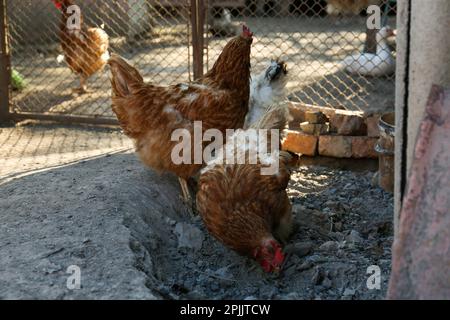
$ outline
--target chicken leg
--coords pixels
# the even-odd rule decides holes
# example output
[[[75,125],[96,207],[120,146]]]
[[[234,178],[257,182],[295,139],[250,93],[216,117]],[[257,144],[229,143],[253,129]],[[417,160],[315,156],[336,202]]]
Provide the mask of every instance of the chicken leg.
[[[83,94],[88,93],[87,87],[86,84],[87,78],[83,76],[80,76],[80,87],[78,88],[73,89],[73,92],[79,94]]]
[[[192,205],[192,198],[189,189],[188,185],[187,180],[183,179],[184,178],[179,178],[179,181],[181,188],[183,196],[183,200],[184,200],[186,204],[188,204]]]

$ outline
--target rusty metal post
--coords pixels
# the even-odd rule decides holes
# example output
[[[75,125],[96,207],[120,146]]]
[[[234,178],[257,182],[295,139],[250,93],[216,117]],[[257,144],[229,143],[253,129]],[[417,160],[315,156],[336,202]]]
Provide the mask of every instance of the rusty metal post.
[[[11,73],[10,56],[8,42],[8,30],[6,10],[6,0],[0,0],[0,123],[8,121],[10,118],[10,110],[9,106],[10,90],[10,83]]]
[[[194,80],[195,80],[203,76],[204,52],[204,34],[205,12],[205,5],[204,0],[191,0],[191,15],[192,35],[193,57],[193,64]]]

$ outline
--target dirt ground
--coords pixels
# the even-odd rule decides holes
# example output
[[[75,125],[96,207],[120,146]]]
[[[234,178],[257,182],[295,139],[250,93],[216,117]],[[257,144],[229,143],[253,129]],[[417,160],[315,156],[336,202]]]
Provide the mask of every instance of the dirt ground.
[[[340,21],[329,18],[288,17],[280,18],[267,17],[265,18],[245,18],[245,21],[255,33],[255,39],[252,51],[252,65],[255,72],[261,71],[272,58],[281,58],[287,62],[290,75],[288,86],[291,100],[325,106],[342,107],[352,110],[361,110],[369,112],[386,112],[394,109],[394,78],[365,78],[344,73],[339,63],[347,56],[361,51],[365,41],[365,17],[357,17]],[[91,78],[88,82],[92,93],[81,96],[73,95],[71,89],[78,85],[78,80],[63,63],[58,65],[55,59],[60,52],[57,44],[42,48],[24,48],[16,53],[13,49],[13,67],[23,74],[28,86],[23,92],[14,94],[13,105],[15,110],[29,112],[44,112],[109,117],[113,117],[110,107],[110,83],[107,69]],[[164,85],[188,81],[191,68],[188,62],[192,55],[188,48],[187,25],[177,22],[169,27],[154,29],[152,34],[137,43],[126,43],[123,38],[111,38],[111,51],[126,57],[143,73],[145,80]],[[208,66],[212,65],[228,39],[215,38],[210,40],[208,47]],[[390,18],[389,24],[395,28],[395,19]]]
[[[87,126],[65,126],[53,124],[37,124],[36,122],[26,121],[17,126],[0,126],[0,183],[18,176],[67,164],[96,157],[104,154],[127,150],[131,150],[133,146],[131,141],[121,133],[121,130],[116,127],[106,128],[95,128]]]
[[[193,215],[180,199],[180,191],[176,178],[171,175],[159,175],[143,167],[132,151],[130,141],[117,130],[73,126],[28,125],[15,128],[0,128],[1,169],[0,182],[0,210],[2,217],[0,228],[0,298],[67,299],[362,299],[382,299],[386,292],[390,269],[392,234],[393,199],[391,195],[372,185],[373,171],[353,172],[314,166],[303,166],[294,172],[288,190],[295,216],[294,233],[286,248],[288,258],[282,273],[276,276],[269,276],[263,273],[255,262],[224,247],[208,234],[198,216]],[[72,265],[80,266],[82,274],[81,290],[71,290],[66,287],[67,268]],[[381,272],[381,290],[367,288],[367,267],[377,265]]]
[[[251,260],[240,256],[224,247],[208,234],[201,221],[180,199],[180,190],[176,178],[170,175],[159,175],[144,167],[133,153],[133,145],[118,128],[110,127],[68,126],[27,122],[17,126],[0,126],[0,210],[2,217],[0,228],[0,299],[23,298],[48,299],[383,299],[387,288],[391,258],[393,197],[372,184],[372,171],[355,172],[304,164],[294,172],[288,190],[295,216],[294,234],[286,247],[288,259],[280,275],[268,276]],[[394,108],[394,82],[387,78],[372,79],[350,76],[339,70],[339,62],[346,56],[362,49],[365,35],[364,18],[359,18],[338,22],[322,18],[249,18],[245,20],[255,33],[252,55],[254,72],[262,70],[269,58],[280,57],[287,61],[291,77],[289,83],[290,99],[320,105],[342,106],[348,109],[369,112],[386,112]],[[89,80],[92,93],[82,96],[72,96],[71,90],[78,82],[65,65],[57,65],[58,47],[14,54],[13,64],[29,84],[23,92],[14,94],[14,110],[111,117],[109,77],[106,70]],[[143,73],[147,81],[166,84],[189,81],[188,51],[184,24],[162,30],[142,43],[124,47],[121,39],[112,39],[112,50],[130,59]],[[66,287],[67,268],[72,265],[80,267],[82,273],[81,290],[71,290]],[[377,266],[381,273],[380,289],[368,289],[369,266]],[[209,45],[210,65],[227,39],[212,39]]]

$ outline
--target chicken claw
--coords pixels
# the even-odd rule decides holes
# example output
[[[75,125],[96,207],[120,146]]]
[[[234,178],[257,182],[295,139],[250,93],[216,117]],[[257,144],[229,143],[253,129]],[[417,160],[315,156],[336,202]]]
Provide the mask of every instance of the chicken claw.
[[[183,200],[185,203],[186,204],[192,207],[193,207],[193,202],[192,197],[190,193],[189,187],[187,182],[188,181],[182,178],[179,178],[179,181],[182,193],[183,199]]]

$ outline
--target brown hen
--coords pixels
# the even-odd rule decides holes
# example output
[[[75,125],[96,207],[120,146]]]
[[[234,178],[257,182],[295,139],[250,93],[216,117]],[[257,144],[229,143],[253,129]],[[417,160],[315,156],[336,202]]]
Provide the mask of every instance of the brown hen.
[[[179,177],[185,200],[190,200],[186,179],[195,175],[204,164],[202,160],[196,163],[192,158],[184,163],[173,162],[172,151],[181,142],[172,140],[172,133],[178,129],[185,129],[193,139],[194,135],[194,121],[202,121],[202,132],[213,128],[225,133],[226,129],[242,128],[248,110],[249,98],[250,64],[250,54],[253,35],[245,25],[242,34],[232,39],[226,46],[211,70],[204,77],[190,84],[181,84],[164,87],[145,83],[137,70],[120,57],[115,55],[109,60],[112,76],[112,99],[113,109],[125,133],[135,141],[137,151],[142,161],[150,167],[158,171],[167,171],[175,173]],[[194,140],[190,145],[194,147]]]
[[[227,246],[243,255],[249,256],[257,260],[266,272],[279,271],[284,260],[284,256],[280,242],[285,242],[290,234],[292,221],[291,205],[286,190],[291,175],[288,166],[291,156],[287,153],[283,152],[272,154],[269,161],[260,156],[256,164],[250,164],[249,152],[255,150],[239,142],[238,138],[227,142],[225,149],[235,156],[235,164],[224,164],[220,161],[214,160],[203,169],[199,181],[199,190],[197,194],[197,207],[209,232]],[[252,128],[277,129],[284,129],[287,122],[287,110],[283,107],[269,110],[260,122]],[[275,174],[263,174],[263,168],[274,161],[279,161],[279,168]],[[224,150],[217,155],[219,160],[223,159]],[[270,149],[271,138],[269,134],[268,144]]]
[[[68,65],[73,72],[80,76],[80,87],[73,90],[79,93],[87,93],[87,88],[86,83],[87,79],[97,72],[103,69],[109,58],[109,54],[108,50],[109,44],[109,38],[105,31],[99,28],[88,27],[84,25],[81,11],[79,17],[80,26],[73,26],[69,29],[68,20],[72,21],[72,17],[77,12],[67,9],[76,4],[71,0],[53,0],[54,4],[61,12],[62,16],[60,26],[60,39],[62,48],[64,53],[64,57]]]

